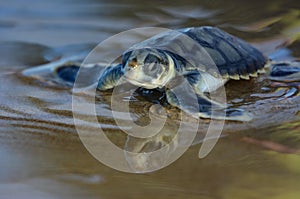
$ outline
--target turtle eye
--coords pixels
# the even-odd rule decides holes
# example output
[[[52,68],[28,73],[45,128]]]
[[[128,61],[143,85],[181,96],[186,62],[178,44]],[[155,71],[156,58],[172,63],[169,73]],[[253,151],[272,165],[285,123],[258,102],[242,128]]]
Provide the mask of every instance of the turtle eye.
[[[132,68],[135,68],[137,65],[137,59],[135,58],[131,59],[133,60],[128,61],[128,66]]]

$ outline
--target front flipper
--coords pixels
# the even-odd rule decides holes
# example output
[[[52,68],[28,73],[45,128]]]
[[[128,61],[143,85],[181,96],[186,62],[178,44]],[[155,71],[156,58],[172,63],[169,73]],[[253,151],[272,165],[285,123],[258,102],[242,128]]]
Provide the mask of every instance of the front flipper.
[[[217,78],[213,76],[208,73],[204,73],[199,71],[195,71],[191,73],[184,76],[192,87],[197,96],[198,105],[199,107],[199,111],[196,115],[202,118],[207,118],[225,120],[244,121],[248,121],[252,119],[252,116],[248,113],[241,109],[228,108],[228,104],[218,102],[211,99],[206,96],[204,92],[210,93],[218,89],[224,85],[228,80],[223,78]],[[222,97],[222,88],[218,94]],[[224,92],[223,97],[226,98],[225,89]]]
[[[198,71],[191,71],[191,72],[185,75],[184,77],[189,83],[194,91],[199,97],[199,103],[202,104],[211,106],[213,105],[217,108],[226,108],[227,106],[228,105],[224,104],[214,101],[208,98],[204,93],[208,93],[212,92],[216,90],[225,84],[228,80],[228,79],[217,78],[207,73],[205,73]]]
[[[118,64],[118,65],[107,67],[102,73],[99,79],[97,87],[98,90],[103,91],[114,88],[118,83],[118,82],[124,74],[122,64]]]
[[[202,98],[202,96],[196,95],[197,96],[197,100],[188,100],[195,98],[195,93],[191,92],[179,92],[181,93],[179,94],[184,96],[183,100],[178,99],[178,98],[174,93],[172,90],[167,90],[166,93],[168,103],[180,109],[194,117],[197,117],[211,119],[225,120],[242,121],[250,121],[253,117],[248,113],[241,109],[225,108],[222,105],[221,107],[217,105],[219,103],[211,101],[207,98]],[[178,96],[181,98],[183,97]]]

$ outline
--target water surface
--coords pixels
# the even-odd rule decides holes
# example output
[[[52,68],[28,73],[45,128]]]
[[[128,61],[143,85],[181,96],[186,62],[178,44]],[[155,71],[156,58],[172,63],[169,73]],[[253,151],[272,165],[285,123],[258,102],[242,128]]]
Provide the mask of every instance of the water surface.
[[[54,83],[25,78],[20,75],[21,70],[28,68],[87,50],[108,37],[128,29],[149,26],[155,26],[167,28],[180,28],[192,26],[211,25],[219,27],[250,42],[274,60],[299,60],[300,7],[298,1],[239,1],[233,0],[225,1],[153,1],[149,2],[133,1],[128,2],[91,0],[87,1],[63,1],[59,0],[44,2],[13,0],[0,3],[0,54],[0,91],[1,95],[0,110],[0,198],[162,198],[298,198],[300,194],[300,157],[299,82],[289,83],[276,82],[268,79],[266,75],[250,81],[230,82],[226,87],[229,102],[239,107],[245,108],[254,114],[254,121],[247,123],[227,122],[223,132],[224,136],[209,155],[203,159],[197,158],[207,121],[202,121],[195,143],[181,158],[168,167],[156,172],[142,175],[129,174],[116,171],[100,163],[89,154],[80,141],[74,126],[71,103],[72,97],[70,88]],[[106,133],[116,144],[123,145],[124,135],[116,126],[112,117],[108,115],[110,94],[99,96],[97,107],[98,121],[106,127]],[[152,103],[136,100],[132,105],[133,114],[143,123],[148,121],[144,116]],[[170,120],[170,128],[177,123]]]

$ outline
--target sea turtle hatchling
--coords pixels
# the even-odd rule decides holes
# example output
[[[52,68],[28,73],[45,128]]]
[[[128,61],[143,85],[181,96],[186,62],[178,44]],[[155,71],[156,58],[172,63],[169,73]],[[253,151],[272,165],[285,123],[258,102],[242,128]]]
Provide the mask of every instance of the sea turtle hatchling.
[[[192,114],[202,118],[210,118],[245,121],[250,119],[249,115],[245,114],[242,110],[234,111],[213,100],[206,96],[206,92],[215,90],[222,86],[230,79],[237,80],[243,79],[248,80],[252,77],[257,77],[258,74],[265,72],[264,68],[272,63],[259,51],[248,43],[217,28],[205,26],[181,29],[174,31],[170,31],[159,34],[133,46],[123,53],[122,58],[122,63],[107,67],[100,76],[97,86],[98,90],[103,91],[111,89],[117,85],[119,80],[123,77],[130,83],[146,90],[157,89],[160,91],[165,91],[167,102],[171,105],[179,108],[186,112],[191,113],[189,105],[178,101],[177,97],[173,93],[170,85],[176,77],[184,77],[188,82],[194,91],[189,93],[196,93],[199,106],[197,112],[192,112]],[[74,81],[78,70],[77,66],[63,65],[56,67],[55,74],[61,78],[68,81]],[[204,50],[212,60],[211,64],[201,57],[204,55],[199,52]],[[219,110],[223,110],[224,115],[213,114],[211,110],[212,106]]]

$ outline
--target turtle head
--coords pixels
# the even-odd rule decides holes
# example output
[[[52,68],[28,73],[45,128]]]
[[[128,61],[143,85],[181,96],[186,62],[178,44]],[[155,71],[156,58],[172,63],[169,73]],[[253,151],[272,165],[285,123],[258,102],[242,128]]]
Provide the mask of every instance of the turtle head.
[[[149,48],[142,48],[144,49],[139,49],[127,52],[123,55],[122,59],[124,70],[124,76],[127,81],[137,86],[143,87],[149,89],[153,89],[158,87],[160,88],[164,86],[168,83],[171,78],[173,78],[175,73],[174,62],[170,55],[163,51],[158,50]]]

